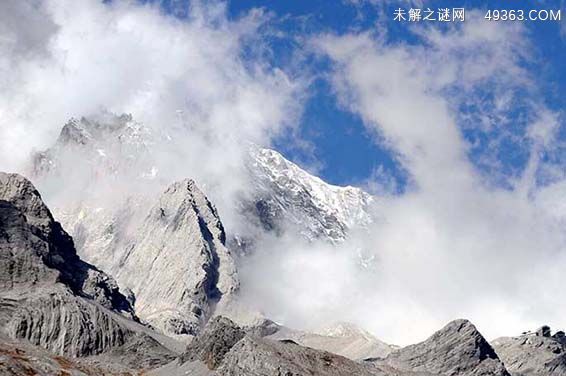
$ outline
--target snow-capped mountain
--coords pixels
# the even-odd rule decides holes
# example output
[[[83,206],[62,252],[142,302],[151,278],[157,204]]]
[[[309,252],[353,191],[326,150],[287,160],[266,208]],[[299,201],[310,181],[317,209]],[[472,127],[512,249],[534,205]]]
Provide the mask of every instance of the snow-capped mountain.
[[[108,113],[104,113],[95,117],[90,118],[70,119],[63,127],[57,140],[52,147],[45,151],[37,153],[33,156],[32,169],[32,175],[45,178],[60,177],[73,178],[75,182],[99,180],[106,178],[118,177],[123,180],[130,179],[142,179],[155,178],[157,174],[157,167],[152,163],[155,159],[155,153],[158,146],[168,142],[167,136],[151,129],[133,120],[132,115],[126,114],[118,116]]]
[[[51,148],[34,156],[32,174],[49,197],[54,197],[74,185],[77,192],[65,193],[65,206],[54,203],[55,211],[70,229],[74,228],[81,231],[75,234],[78,243],[96,242],[98,246],[104,246],[119,240],[120,234],[102,229],[94,223],[100,220],[115,227],[123,227],[123,217],[132,211],[132,207],[143,206],[171,183],[175,179],[165,173],[168,167],[156,154],[161,150],[166,150],[174,143],[168,135],[153,130],[133,120],[131,115],[116,116],[105,114],[96,118],[72,119],[64,126],[58,139]],[[275,151],[251,144],[243,169],[248,183],[235,201],[233,209],[247,225],[237,229],[227,228],[228,238],[233,247],[243,249],[253,243],[255,238],[266,232],[277,234],[290,231],[309,240],[322,239],[334,244],[343,241],[351,229],[365,226],[372,221],[368,208],[375,202],[372,196],[358,188],[334,186],[307,172]],[[77,199],[73,204],[68,203],[75,195]],[[97,232],[94,240],[88,233]],[[63,181],[72,182],[61,187]]]
[[[51,202],[56,217],[72,235],[81,257],[109,272],[127,294],[140,318],[166,333],[173,335],[195,335],[214,313],[215,307],[237,290],[239,285],[233,254],[246,254],[262,236],[278,236],[284,234],[303,237],[308,240],[323,239],[334,245],[346,239],[350,230],[371,223],[369,207],[374,201],[370,195],[357,188],[333,186],[308,173],[273,150],[251,145],[243,169],[249,182],[231,208],[246,226],[225,230],[215,207],[193,181],[176,178],[174,174],[168,174],[166,162],[159,152],[174,145],[174,140],[133,120],[130,115],[117,116],[106,114],[95,118],[72,119],[63,128],[54,146],[33,156],[33,177]]]
[[[343,241],[347,236],[348,230],[357,227],[363,227],[372,222],[368,209],[373,200],[372,196],[358,188],[352,187],[342,187],[328,184],[319,178],[310,174],[274,150],[252,146],[248,163],[248,168],[254,186],[252,210],[263,227],[269,230],[273,229],[277,230],[290,225],[294,227],[305,237],[310,240],[319,239],[325,239],[333,243]]]

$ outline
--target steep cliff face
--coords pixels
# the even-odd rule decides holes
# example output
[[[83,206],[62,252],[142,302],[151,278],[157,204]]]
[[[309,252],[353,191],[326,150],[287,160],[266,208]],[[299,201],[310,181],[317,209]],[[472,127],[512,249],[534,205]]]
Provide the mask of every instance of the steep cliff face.
[[[222,304],[238,287],[238,280],[232,256],[225,246],[226,235],[216,209],[191,180],[185,180],[172,184],[161,181],[153,160],[155,149],[170,142],[165,137],[135,122],[127,115],[118,116],[108,115],[100,118],[73,120],[65,125],[55,146],[35,157],[34,170],[38,180],[56,197],[64,191],[67,199],[57,201],[56,215],[72,233],[81,257],[103,269],[115,277],[142,320],[170,335],[193,336],[213,313],[217,304]],[[78,165],[82,167],[81,184],[91,182],[81,193],[56,189]]]
[[[44,283],[62,282],[76,294],[85,296],[95,300],[103,306],[133,317],[132,307],[120,292],[116,283],[111,277],[89,264],[84,262],[78,257],[72,239],[55,220],[36,189],[28,180],[17,174],[0,173],[0,203],[2,210],[2,237],[0,241],[2,252],[2,267],[0,271],[0,287],[7,289]]]
[[[53,218],[38,192],[30,182],[20,175],[0,173],[0,332],[12,338],[26,340],[60,355],[77,356],[95,355],[125,346],[145,330],[136,322],[132,307],[118,289],[114,279],[77,257],[72,240]],[[159,344],[153,349],[163,353],[172,354]]]
[[[131,289],[135,296],[135,308],[139,316],[154,326],[169,334],[196,334],[213,312],[215,305],[221,300],[227,298],[238,289],[238,281],[232,256],[224,244],[226,235],[215,208],[191,179],[172,184],[160,197],[136,232],[138,235],[118,262],[119,267],[116,271],[116,275],[121,285]]]

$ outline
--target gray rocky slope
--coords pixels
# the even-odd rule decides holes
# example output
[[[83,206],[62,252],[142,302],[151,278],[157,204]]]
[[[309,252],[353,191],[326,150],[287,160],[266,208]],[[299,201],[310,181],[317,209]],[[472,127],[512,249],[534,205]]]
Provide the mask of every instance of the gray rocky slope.
[[[28,342],[46,349],[58,355],[85,356],[102,354],[117,350],[137,341],[145,341],[150,337],[151,331],[137,323],[135,314],[125,297],[120,293],[113,279],[93,266],[82,261],[77,255],[71,238],[53,218],[38,192],[30,182],[19,175],[0,173],[0,331],[2,336]],[[147,355],[156,365],[171,358],[174,353],[156,340],[147,350]],[[124,356],[122,362],[128,363],[128,356]]]
[[[235,266],[230,253],[224,244],[226,235],[215,208],[191,180],[185,180],[171,185],[160,197],[136,232],[139,236],[125,249],[112,269],[121,285],[130,289],[134,293],[136,313],[143,319],[166,333],[195,335],[213,313],[216,305],[224,299],[228,299],[238,289],[238,282]]]
[[[559,331],[552,335],[549,327],[545,326],[533,333],[528,333],[515,337],[505,337],[497,339],[492,343],[493,347],[504,362],[510,373],[514,376],[562,376],[566,375],[566,337],[563,331]]]
[[[415,371],[424,372],[436,375],[450,376],[454,375],[469,376],[491,375],[496,376],[509,376],[508,372],[492,347],[472,324],[466,320],[455,320],[447,325],[423,342],[405,347],[395,351],[382,360],[374,360],[376,364],[389,366],[402,371]]]
[[[7,289],[27,286],[43,281],[61,281],[75,293],[91,298],[107,308],[132,316],[133,310],[126,298],[119,292],[117,284],[112,278],[95,267],[83,261],[77,256],[72,239],[55,220],[36,189],[28,180],[19,175],[0,173],[0,198],[2,206],[2,225],[3,229],[2,250],[2,261],[6,266],[0,270],[0,288]],[[18,248],[27,248],[28,252],[18,252]]]
[[[270,329],[254,327],[241,328],[228,319],[217,316],[194,341],[189,345],[184,353],[175,361],[153,371],[153,375],[180,375],[187,374],[207,376],[216,375],[244,376],[277,375],[297,376],[302,375],[343,375],[452,376],[459,375],[508,376],[509,374],[491,347],[472,324],[464,320],[457,320],[449,324],[422,343],[394,351],[384,359],[360,361],[356,361],[328,352],[301,346],[292,340],[269,338]]]
[[[289,340],[281,341],[263,338],[254,333],[239,327],[231,321],[223,317],[215,317],[205,329],[188,347],[179,359],[150,373],[156,375],[227,375],[236,376],[285,375],[290,376],[297,375],[386,375],[377,368],[366,364],[355,362],[338,355],[301,346]]]

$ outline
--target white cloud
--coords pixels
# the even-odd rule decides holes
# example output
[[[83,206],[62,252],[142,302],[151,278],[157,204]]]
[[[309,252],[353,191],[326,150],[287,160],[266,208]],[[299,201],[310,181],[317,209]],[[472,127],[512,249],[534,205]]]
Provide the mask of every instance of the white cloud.
[[[186,18],[181,20],[165,14],[156,5],[143,5],[135,1],[122,0],[105,3],[97,0],[29,1],[8,0],[0,3],[0,21],[3,29],[0,43],[0,170],[24,171],[31,152],[51,146],[68,118],[95,115],[106,109],[115,113],[132,113],[135,120],[172,137],[172,144],[161,145],[161,173],[170,180],[190,176],[206,187],[208,191],[221,190],[217,198],[219,207],[229,207],[231,194],[242,186],[242,159],[246,154],[248,141],[266,145],[284,129],[294,126],[301,110],[301,94],[304,88],[301,80],[267,64],[262,57],[266,47],[261,31],[269,16],[260,10],[252,10],[238,20],[228,20],[226,13],[226,3],[193,1]]]
[[[379,337],[397,344],[406,344],[425,338],[448,321],[460,317],[471,319],[489,338],[517,334],[545,323],[561,328],[565,327],[561,270],[566,266],[563,194],[564,182],[541,191],[535,181],[539,153],[552,142],[559,118],[540,103],[531,103],[535,116],[524,139],[532,145],[530,165],[516,181],[517,189],[511,190],[490,187],[467,157],[469,145],[462,135],[459,123],[458,104],[472,96],[478,87],[494,94],[494,108],[505,108],[514,89],[533,90],[537,85],[521,67],[521,59],[530,59],[519,50],[529,45],[524,30],[518,26],[483,22],[478,18],[468,20],[463,28],[441,31],[430,27],[416,31],[426,43],[418,45],[389,44],[372,34],[325,35],[313,42],[320,52],[332,59],[334,67],[333,84],[342,105],[360,115],[370,131],[379,133],[394,150],[413,181],[412,189],[400,196],[384,197],[376,210],[379,220],[364,234],[356,234],[339,251],[319,245],[304,246],[290,243],[268,256],[258,256],[256,260],[271,285],[256,287],[257,295],[267,302],[261,308],[292,325],[316,326],[326,319],[350,320],[368,329]],[[375,260],[372,268],[364,269],[355,263],[360,249]],[[490,127],[503,126],[495,121]]]
[[[223,3],[204,6],[196,2],[186,22],[164,15],[157,7],[119,0],[108,4],[93,0],[77,2],[71,1],[22,2],[10,0],[2,3],[2,18],[20,21],[2,24],[8,31],[0,46],[0,76],[4,84],[0,96],[0,129],[2,170],[17,165],[26,157],[32,148],[40,148],[50,144],[67,118],[97,113],[102,107],[117,113],[125,112],[132,113],[136,119],[156,128],[166,129],[181,120],[225,144],[244,138],[265,144],[283,127],[293,123],[299,110],[295,97],[298,92],[298,83],[284,73],[265,64],[258,57],[247,60],[243,57],[244,46],[260,46],[262,41],[257,32],[265,18],[261,11],[252,11],[245,18],[235,21],[227,20]],[[21,13],[30,19],[30,23],[22,21]]]

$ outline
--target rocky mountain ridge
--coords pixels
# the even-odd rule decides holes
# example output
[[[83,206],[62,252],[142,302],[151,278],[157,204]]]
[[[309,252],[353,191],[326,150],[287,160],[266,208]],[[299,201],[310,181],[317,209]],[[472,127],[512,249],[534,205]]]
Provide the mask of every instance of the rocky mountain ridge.
[[[58,194],[56,187],[61,179],[76,176],[73,182],[82,188],[79,197],[96,197],[98,202],[103,201],[105,196],[113,196],[107,185],[129,183],[128,190],[133,193],[109,207],[119,206],[120,210],[111,210],[101,205],[93,206],[87,201],[54,208],[57,214],[69,229],[86,220],[85,228],[96,228],[92,217],[99,216],[106,217],[106,221],[120,222],[121,212],[136,209],[135,205],[127,202],[146,198],[147,191],[137,192],[140,186],[161,187],[158,191],[171,183],[157,154],[159,150],[166,150],[174,146],[171,137],[134,121],[131,115],[119,115],[105,114],[97,117],[72,119],[65,125],[53,147],[35,154],[30,169],[34,179],[54,196]],[[266,232],[279,234],[284,231],[291,231],[308,240],[321,239],[334,244],[344,241],[349,231],[356,228],[363,228],[373,221],[369,208],[375,204],[375,198],[358,188],[331,185],[310,174],[275,151],[250,144],[244,170],[249,184],[248,191],[235,202],[235,209],[247,226],[237,232],[229,232],[227,236],[234,251],[249,251],[256,237]],[[97,236],[97,242],[105,242],[102,231],[88,230]]]
[[[534,335],[496,341],[493,348],[470,322],[457,319],[421,343],[398,349],[389,346],[380,356],[356,360],[336,354],[347,350],[352,338],[362,338],[375,344],[367,334],[343,323],[316,335],[286,329],[268,320],[250,327],[241,327],[221,315],[208,319],[210,312],[203,316],[204,330],[198,330],[184,352],[179,353],[180,343],[138,323],[129,301],[118,290],[110,277],[78,258],[71,239],[54,219],[35,188],[27,179],[15,174],[0,174],[0,371],[8,375],[18,375],[22,372],[46,375],[69,372],[79,375],[122,374],[187,375],[315,375],[480,376],[546,376],[562,374],[565,337],[561,331],[551,336],[550,328],[543,328]],[[187,254],[198,263],[190,266],[196,272],[207,262],[215,263],[213,254],[223,247],[224,231],[214,207],[189,179],[172,185],[150,211],[149,229],[140,240],[141,250],[131,249],[124,255],[124,270],[138,270],[137,261],[128,267],[129,259],[138,252],[142,258],[154,251],[172,253],[195,241],[200,252]],[[144,299],[168,297],[164,292],[178,289],[215,298],[233,292],[232,270],[219,270],[212,293],[203,287],[212,285],[201,279],[189,291],[184,283],[159,286],[164,291],[152,290]],[[167,263],[157,271],[164,272],[180,266]],[[200,234],[192,226],[198,226],[201,235],[188,240],[186,234]],[[195,307],[197,301],[192,297],[186,306]],[[155,228],[153,220],[164,221],[164,225]],[[226,283],[220,281],[222,272]]]
[[[301,375],[542,376],[563,374],[564,335],[544,329],[532,335],[497,340],[492,345],[466,320],[455,320],[423,342],[402,348],[393,347],[358,329],[344,323],[313,334],[290,329],[259,316],[253,325],[243,326],[219,314],[230,314],[232,303],[238,308],[237,294],[239,286],[236,257],[227,239],[253,244],[257,232],[233,235],[226,231],[215,207],[192,179],[160,182],[161,171],[152,164],[153,152],[162,139],[128,116],[107,115],[101,118],[73,120],[66,124],[53,148],[35,156],[34,177],[53,194],[62,194],[70,205],[56,209],[63,226],[56,221],[33,185],[25,177],[0,173],[0,372],[17,375],[21,370],[38,373],[115,374],[200,375]],[[348,232],[368,225],[374,219],[370,213],[376,199],[356,188],[331,186],[286,160],[277,152],[252,146],[247,168],[255,189],[238,202],[242,219],[260,231],[277,236],[282,231],[293,231],[294,236],[336,244],[347,239]],[[61,175],[68,179],[80,178],[82,192],[61,191]],[[147,181],[155,182],[156,191],[136,188]],[[83,167],[77,171],[69,168],[77,163]],[[69,228],[74,240],[62,228]]]
[[[375,360],[375,364],[387,365],[399,370],[424,372],[436,375],[450,375],[473,376],[485,375],[502,376],[510,376],[503,363],[489,343],[469,321],[460,319],[450,323],[423,342],[405,347],[394,351],[383,360]]]
[[[2,336],[29,343],[46,349],[55,354],[76,357],[103,354],[151,336],[152,332],[140,325],[127,299],[121,294],[112,278],[78,257],[71,238],[54,219],[35,187],[21,175],[0,173],[0,331]],[[170,360],[174,353],[155,339],[154,346],[148,347],[148,354],[159,354],[157,364]],[[128,354],[122,360],[127,363]]]
[[[118,263],[112,266],[119,283],[132,291],[135,297],[134,305],[139,316],[152,325],[166,333],[176,335],[195,335],[213,313],[215,306],[237,291],[239,284],[234,261],[229,251],[225,246],[226,235],[215,208],[191,179],[171,184],[151,209],[136,233],[141,235],[127,247],[118,259]]]
[[[248,249],[257,237],[263,234],[276,234],[282,229],[297,229],[297,235],[312,240],[321,238],[331,243],[343,241],[351,228],[366,225],[372,221],[367,209],[374,198],[357,188],[332,186],[309,174],[274,151],[251,146],[247,169],[254,193],[243,197],[237,206],[241,208],[241,222],[252,223],[250,233],[226,233],[213,206],[192,181],[188,190],[177,189],[168,182],[162,189],[161,171],[155,168],[154,153],[157,148],[170,142],[167,137],[136,122],[128,115],[117,116],[106,114],[97,118],[73,119],[66,124],[53,147],[35,156],[33,166],[34,179],[54,196],[63,196],[64,200],[56,200],[55,213],[74,238],[81,257],[107,271],[115,277],[142,320],[169,334],[187,336],[195,335],[223,298],[239,288],[234,258],[242,253],[238,242],[244,238]],[[65,187],[75,184],[75,170],[81,170],[77,186],[86,186],[81,192],[68,192]],[[193,211],[192,220],[183,222],[176,220]],[[164,273],[164,267],[176,267],[176,272]],[[186,204],[197,196],[197,204]],[[149,274],[141,279],[140,269]],[[147,185],[149,189],[137,189]]]
[[[345,375],[448,376],[462,375],[510,376],[503,364],[489,344],[471,323],[465,320],[456,320],[434,334],[427,341],[396,350],[384,358],[361,361],[354,361],[333,353],[302,346],[290,339],[276,339],[261,335],[256,327],[241,328],[227,318],[216,317],[176,361],[153,371],[153,375],[174,375],[193,374],[205,376],[220,375],[242,376],[247,375]]]
[[[345,240],[349,230],[358,227],[365,227],[373,221],[368,209],[375,200],[372,196],[358,188],[349,186],[343,187],[331,185],[308,173],[297,165],[286,159],[277,151],[252,145],[249,149],[248,170],[255,187],[252,201],[245,204],[251,207],[248,211],[255,215],[257,221],[267,230],[273,230],[277,231],[289,225],[297,227],[300,234],[309,240],[322,239],[333,243],[337,243]]]

